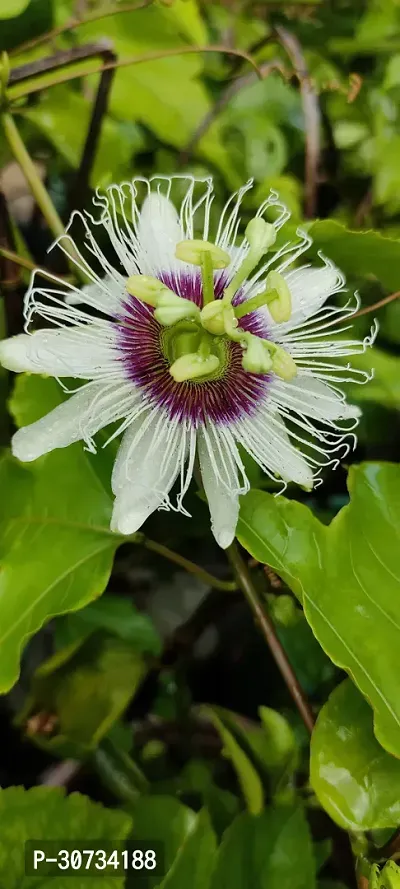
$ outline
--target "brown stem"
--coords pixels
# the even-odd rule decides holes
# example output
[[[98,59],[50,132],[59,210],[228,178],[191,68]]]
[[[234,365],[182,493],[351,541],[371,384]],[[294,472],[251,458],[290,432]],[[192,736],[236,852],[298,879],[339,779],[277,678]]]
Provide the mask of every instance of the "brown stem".
[[[305,124],[305,215],[309,218],[315,216],[317,191],[317,181],[321,147],[320,142],[320,112],[318,98],[310,77],[301,45],[297,37],[282,26],[276,26],[275,31],[293,66],[299,81]]]
[[[158,554],[163,557],[168,559],[181,567],[188,572],[194,574],[202,581],[215,589],[227,592],[231,592],[237,590],[237,585],[235,581],[225,581],[215,577],[206,570],[186,558],[178,553],[170,549],[165,545],[147,538],[139,533],[134,535],[136,543],[139,543],[149,550]]]
[[[393,301],[400,298],[400,290],[383,298],[376,303],[371,306],[367,306],[363,308],[358,311],[352,316],[352,320],[356,318],[364,315],[379,309]]]
[[[12,101],[42,90],[45,86],[47,88],[90,74],[94,74],[113,69],[136,65],[152,61],[188,54],[217,53],[243,59],[248,62],[262,81],[262,75],[259,67],[252,57],[244,51],[232,48],[226,48],[221,44],[202,46],[182,46],[175,48],[154,51],[104,64],[100,66],[93,67],[92,62],[88,62],[88,66],[85,70],[81,67],[75,72],[57,75],[52,79],[46,79],[45,85],[39,78],[28,83],[25,87],[15,88],[12,82],[12,77],[10,77],[10,86],[8,92],[8,98]]]
[[[289,661],[286,653],[277,635],[273,622],[260,603],[248,568],[240,553],[238,546],[234,541],[226,551],[239,585],[243,592],[251,608],[262,633],[306,727],[311,735],[315,722],[311,707]]]

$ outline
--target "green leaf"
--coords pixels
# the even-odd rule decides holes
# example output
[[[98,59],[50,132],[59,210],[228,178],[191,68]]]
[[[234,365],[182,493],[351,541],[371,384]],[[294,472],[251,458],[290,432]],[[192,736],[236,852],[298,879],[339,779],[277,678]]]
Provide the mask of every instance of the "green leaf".
[[[147,667],[142,657],[127,643],[117,638],[99,632],[86,640],[78,648],[74,645],[56,654],[41,665],[33,677],[31,694],[23,715],[24,719],[32,713],[45,712],[55,717],[55,728],[53,736],[46,744],[55,752],[64,753],[66,743],[77,745],[80,753],[94,748],[122,714],[130,700],[135,694],[147,671]]]
[[[26,840],[76,840],[80,842],[94,840],[122,841],[127,838],[131,825],[131,818],[126,813],[105,808],[101,805],[78,793],[73,793],[66,797],[63,788],[36,787],[26,791],[23,787],[12,787],[0,790],[0,819],[1,823],[0,846],[0,882],[4,889],[27,889],[38,883],[37,878],[25,876],[24,848]],[[82,879],[59,875],[39,883],[56,889],[81,889]],[[123,889],[124,877],[101,877],[92,877],[87,881],[92,889]]]
[[[0,511],[0,691],[7,691],[17,679],[21,652],[27,640],[53,616],[81,608],[104,591],[111,571],[115,551],[123,538],[110,532],[111,499],[93,469],[93,464],[86,456],[82,444],[78,443],[66,449],[56,451],[25,467],[6,454],[0,462],[0,484],[2,493]],[[41,416],[57,404],[55,390],[40,386],[44,381],[39,378],[20,376],[11,403],[16,422],[36,419],[35,413]]]
[[[313,889],[315,885],[315,867],[313,857],[311,839],[306,819],[301,808],[285,807],[274,808],[270,807],[257,817],[246,814],[239,816],[227,831],[220,847],[212,882],[212,889],[293,889]]]
[[[317,220],[307,229],[313,240],[313,249],[315,253],[320,250],[336,263],[346,275],[358,278],[371,275],[375,276],[381,284],[389,290],[394,291],[399,288],[400,240],[383,236],[379,231],[351,231],[342,224],[332,220]]]
[[[336,822],[345,829],[363,831],[397,826],[400,820],[400,761],[389,754],[379,745],[373,733],[372,710],[349,679],[336,688],[325,705],[321,709],[311,741],[311,782],[321,804]]]
[[[137,609],[131,600],[115,595],[106,594],[77,613],[60,618],[57,624],[57,639],[59,647],[68,645],[76,641],[86,638],[97,629],[102,629],[130,643],[137,651],[146,652],[156,655],[161,653],[162,641],[150,617]]]
[[[380,743],[390,752],[400,756],[400,703],[397,678],[400,670],[400,624],[398,616],[398,588],[399,580],[397,559],[400,516],[400,466],[388,463],[366,463],[350,468],[348,482],[351,502],[341,510],[328,527],[321,524],[307,507],[299,503],[253,490],[243,498],[237,533],[242,544],[257,560],[268,564],[281,575],[302,601],[305,614],[319,642],[333,661],[348,672],[371,703],[375,712],[375,732]]]
[[[177,148],[185,147],[198,126],[210,110],[211,103],[204,85],[198,78],[204,68],[201,54],[183,54],[126,66],[116,71],[110,98],[110,111],[120,120],[141,122],[153,132],[159,140]],[[156,53],[180,48],[187,49],[187,41],[177,33],[177,14],[181,23],[181,31],[188,33],[188,28],[198,35],[198,28],[188,6],[188,13],[182,8],[187,5],[183,1],[176,12],[155,4],[148,8],[109,17],[107,23],[107,34],[120,58],[138,58],[148,53]],[[221,138],[218,120],[200,141],[198,151],[215,164],[233,185],[239,184],[237,174],[232,167],[230,156]],[[79,29],[79,38],[82,43],[104,38],[104,23],[100,20],[86,24]]]
[[[211,707],[206,707],[202,708],[203,713],[211,720],[220,735],[224,745],[224,755],[231,760],[232,765],[236,772],[247,807],[248,811],[254,815],[258,814],[262,811],[264,804],[264,795],[261,781],[254,766],[249,758],[232,732],[223,709]]]
[[[0,8],[0,20],[6,19],[13,18],[19,15],[28,7],[30,0],[2,0]]]
[[[375,347],[362,354],[355,355],[352,361],[353,366],[368,372],[374,371],[373,378],[365,386],[349,385],[347,389],[350,399],[359,402],[376,402],[389,409],[399,410],[400,406],[400,358],[385,352],[381,349]]]
[[[179,852],[195,829],[198,822],[198,817],[195,812],[172,797],[154,795],[140,797],[135,804],[129,806],[129,811],[133,818],[133,825],[132,838],[147,844],[150,849],[154,843],[156,848],[162,850],[164,871],[165,876],[172,867]],[[143,888],[159,886],[160,876],[152,876],[148,874],[148,878],[143,884]],[[136,887],[134,877],[130,883],[128,878],[128,889]]]
[[[74,168],[78,167],[82,153],[91,115],[92,105],[83,95],[64,86],[60,86],[43,93],[38,103],[31,108],[23,109],[23,116],[36,126],[49,140],[54,146],[57,152]],[[143,139],[136,126],[125,127],[107,116],[103,119],[99,143],[91,173],[90,181],[93,187],[104,187],[129,175],[129,163],[134,153],[143,148]],[[79,128],[75,125],[79,119]]]
[[[211,825],[209,815],[205,809],[199,813],[195,827],[189,835],[178,853],[174,863],[165,878],[160,885],[160,889],[185,889],[189,886],[195,889],[209,889],[217,847],[216,837]]]

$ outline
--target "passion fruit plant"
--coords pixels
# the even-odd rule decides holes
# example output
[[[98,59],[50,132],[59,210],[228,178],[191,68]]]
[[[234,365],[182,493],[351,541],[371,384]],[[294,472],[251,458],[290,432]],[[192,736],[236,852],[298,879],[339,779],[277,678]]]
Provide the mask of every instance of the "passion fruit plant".
[[[1,473],[0,574],[0,709],[5,743],[0,769],[0,889],[39,885],[79,887],[85,874],[93,886],[195,889],[395,889],[400,886],[400,829],[399,576],[400,472],[398,467],[400,218],[398,155],[400,13],[397,1],[217,2],[143,0],[137,3],[4,0],[0,3],[0,255],[1,289],[0,394]]]

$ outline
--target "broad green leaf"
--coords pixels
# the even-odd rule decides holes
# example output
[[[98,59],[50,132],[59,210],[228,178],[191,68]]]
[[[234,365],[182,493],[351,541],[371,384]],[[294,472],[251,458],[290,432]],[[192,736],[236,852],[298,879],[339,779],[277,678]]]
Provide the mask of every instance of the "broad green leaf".
[[[186,889],[189,885],[193,889],[209,889],[217,847],[216,837],[210,822],[210,817],[205,809],[199,813],[195,827],[189,835],[178,853],[174,863],[165,878],[160,885],[160,889]]]
[[[389,290],[396,291],[399,287],[400,240],[383,236],[379,231],[351,231],[341,224],[333,220],[317,220],[307,229],[314,241],[313,246],[314,251],[320,250],[336,263],[346,275],[358,278],[372,275],[376,277],[381,284]]]
[[[55,719],[54,733],[48,743],[53,751],[63,753],[67,744],[77,745],[80,752],[87,752],[96,746],[120,716],[137,690],[147,671],[147,666],[141,655],[129,644],[117,638],[99,632],[84,641],[78,648],[75,644],[59,652],[40,666],[33,676],[31,692],[23,718],[41,712],[50,713]]]
[[[60,86],[43,93],[38,104],[23,110],[23,116],[36,126],[49,140],[54,146],[56,150],[72,167],[77,168],[81,158],[91,116],[92,104],[83,95],[64,86]],[[126,127],[107,116],[103,120],[98,148],[91,172],[91,183],[93,187],[104,187],[129,175],[129,163],[134,154],[143,147],[143,138],[136,126]],[[79,128],[75,125],[79,119]]]
[[[106,594],[80,611],[76,613],[59,618],[56,630],[58,646],[65,646],[87,637],[97,629],[102,629],[110,634],[115,635],[129,643],[138,651],[147,652],[157,655],[161,652],[162,645],[161,640],[150,617],[137,609],[131,600],[120,596]]]
[[[27,790],[19,786],[0,790],[0,884],[5,889],[27,889],[39,885],[38,878],[25,875],[24,847],[26,840],[76,840],[80,843],[100,840],[119,841],[126,840],[131,826],[131,818],[124,812],[109,809],[76,792],[67,796],[62,788],[37,787]],[[83,879],[59,875],[39,884],[54,889],[81,889],[83,882],[93,889],[123,889],[125,877],[92,877]]]
[[[310,833],[302,808],[286,807],[270,807],[257,817],[246,814],[239,816],[227,831],[220,847],[211,885],[213,889],[293,889],[315,889],[315,870]]]
[[[237,533],[242,544],[258,561],[267,563],[281,575],[302,601],[306,616],[319,642],[333,661],[348,672],[371,703],[375,712],[375,733],[381,744],[390,752],[400,756],[400,703],[398,691],[398,678],[400,667],[400,623],[398,613],[399,576],[397,559],[400,519],[400,466],[388,463],[366,463],[350,468],[348,479],[351,500],[326,528],[303,504],[253,490],[243,498]]]
[[[386,752],[377,741],[373,733],[372,710],[349,679],[337,687],[321,710],[312,736],[311,747],[311,782],[321,804],[344,829],[362,831],[397,826],[400,820],[400,761]]]
[[[224,755],[229,758],[236,772],[248,810],[251,814],[256,815],[262,811],[264,804],[264,794],[261,780],[252,762],[232,732],[229,720],[225,718],[228,714],[221,708],[207,707],[202,708],[205,715],[211,720],[221,737],[224,747]]]
[[[1,0],[0,9],[0,20],[6,19],[13,18],[19,15],[26,9],[29,4],[30,0]]]
[[[112,568],[114,553],[122,538],[109,531],[111,500],[84,451],[82,444],[78,443],[66,449],[56,451],[24,467],[6,454],[0,462],[0,484],[2,493],[0,511],[0,691],[7,691],[18,677],[20,655],[26,642],[51,617],[81,608],[104,591]],[[13,413],[18,422],[36,419],[58,403],[55,390],[46,389],[46,396],[39,398],[41,380],[30,377],[19,377],[12,400]]]

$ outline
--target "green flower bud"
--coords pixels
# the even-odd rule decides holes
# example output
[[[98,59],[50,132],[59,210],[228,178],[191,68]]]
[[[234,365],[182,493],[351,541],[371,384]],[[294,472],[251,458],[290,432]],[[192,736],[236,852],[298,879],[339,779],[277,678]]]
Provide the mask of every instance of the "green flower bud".
[[[218,246],[210,242],[194,239],[192,240],[185,240],[180,242],[176,245],[175,256],[181,260],[194,265],[201,266],[203,259],[203,254],[208,253],[211,260],[213,269],[222,269],[228,266],[231,260],[228,253]]]
[[[190,300],[181,297],[166,288],[157,299],[157,307],[154,313],[156,320],[164,326],[168,327],[188,318],[198,318],[200,314],[200,310],[196,304]]]
[[[133,275],[126,280],[126,289],[129,293],[145,303],[153,307],[157,307],[160,296],[168,290],[160,280],[154,277],[142,275]]]
[[[245,370],[252,373],[265,374],[271,370],[273,364],[269,348],[267,342],[252,334],[248,333],[244,337],[245,345],[245,351],[242,360],[242,365]]]
[[[206,359],[197,352],[184,355],[177,359],[170,367],[170,373],[175,381],[180,382],[198,379],[210,376],[218,370],[220,363],[218,357],[211,353]]]
[[[297,366],[293,358],[280,346],[276,346],[273,352],[272,359],[272,370],[277,376],[286,381],[289,381],[295,378],[298,372]]]
[[[285,279],[278,271],[271,270],[266,279],[266,284],[267,290],[273,291],[277,294],[276,298],[268,299],[268,307],[273,320],[278,323],[286,322],[290,320],[292,309],[292,302],[290,289]]]

